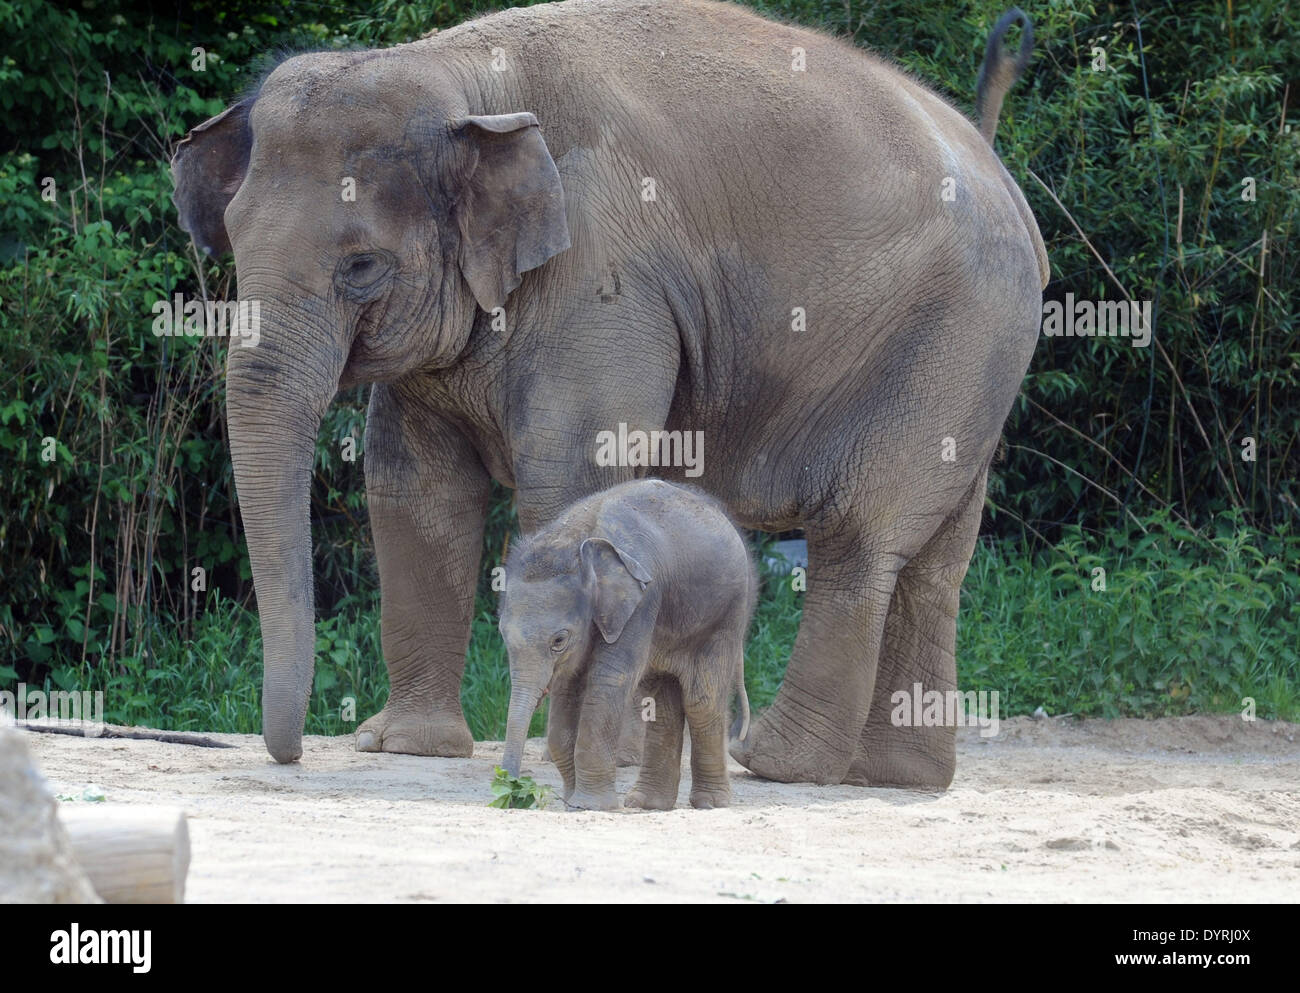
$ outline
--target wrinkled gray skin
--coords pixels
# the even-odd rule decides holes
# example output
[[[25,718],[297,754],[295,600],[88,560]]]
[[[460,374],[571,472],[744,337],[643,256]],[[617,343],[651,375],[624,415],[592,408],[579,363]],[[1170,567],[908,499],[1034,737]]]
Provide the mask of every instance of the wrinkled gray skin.
[[[609,810],[620,806],[615,791],[615,762],[625,712],[650,713],[645,700],[653,700],[653,721],[647,721],[644,754],[636,785],[623,802],[629,807],[672,810],[678,795],[684,723],[691,732],[691,805],[700,809],[730,805],[726,742],[730,698],[739,693],[742,735],[749,719],[743,669],[744,639],[757,595],[757,576],[742,537],[718,503],[700,492],[658,480],[624,483],[584,499],[510,551],[499,626],[509,652],[512,689],[503,767],[517,777],[529,722],[545,691],[550,690],[548,750],[563,779],[566,804],[572,808]]]
[[[459,704],[490,478],[514,488],[524,533],[538,530],[576,500],[648,470],[595,464],[596,432],[618,428],[704,430],[707,443],[702,485],[745,527],[806,530],[810,563],[801,627],[780,695],[732,752],[749,769],[773,780],[945,787],[954,772],[954,729],[892,727],[888,695],[898,688],[953,689],[957,596],[978,532],[987,468],[1036,341],[1048,260],[1027,203],[990,146],[959,112],[895,68],[838,40],[704,0],[575,0],[498,13],[389,51],[307,54],[282,63],[251,98],[198,127],[176,149],[176,199],[182,224],[210,252],[234,251],[240,297],[261,300],[261,345],[231,349],[227,377],[229,436],[264,636],[264,740],[277,761],[298,759],[314,661],[309,482],[319,420],[339,388],[373,382],[364,446],[367,495],[382,588],[382,648],[392,688],[385,708],[358,728],[359,749],[465,757],[474,747]],[[806,71],[792,71],[793,48],[805,50]],[[345,178],[355,179],[355,202],[340,196]],[[680,467],[652,474],[682,480]]]

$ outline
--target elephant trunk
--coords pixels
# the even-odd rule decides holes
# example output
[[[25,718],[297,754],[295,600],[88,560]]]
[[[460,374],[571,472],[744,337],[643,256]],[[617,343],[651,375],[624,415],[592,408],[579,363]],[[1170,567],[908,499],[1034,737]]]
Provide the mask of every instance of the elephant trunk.
[[[309,497],[316,438],[322,416],[336,390],[342,363],[340,349],[310,346],[324,337],[311,334],[310,321],[269,321],[257,346],[232,345],[227,372],[227,419],[235,478],[256,593],[263,647],[263,735],[267,749],[278,763],[295,762],[302,754],[302,738],[314,672],[314,610]]]
[[[528,730],[534,713],[541,700],[545,687],[528,684],[518,680],[513,680],[508,715],[506,742],[502,766],[513,779],[518,777]]]

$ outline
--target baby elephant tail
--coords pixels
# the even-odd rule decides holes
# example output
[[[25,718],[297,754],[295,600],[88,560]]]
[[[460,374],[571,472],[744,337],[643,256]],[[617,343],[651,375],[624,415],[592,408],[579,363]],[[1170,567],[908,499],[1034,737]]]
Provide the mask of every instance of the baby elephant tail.
[[[739,677],[737,688],[740,706],[739,712],[734,719],[730,731],[730,738],[734,740],[743,740],[747,737],[750,721],[750,709],[746,689],[744,684],[743,663]]]
[[[976,105],[980,134],[992,145],[1003,100],[1010,88],[1028,65],[1033,48],[1033,33],[1031,21],[1019,8],[1013,7],[1001,16],[993,28],[987,43],[984,59],[977,79]],[[1019,50],[1014,57],[1003,49],[1003,39],[1008,29],[1016,20],[1021,24],[1021,40]]]

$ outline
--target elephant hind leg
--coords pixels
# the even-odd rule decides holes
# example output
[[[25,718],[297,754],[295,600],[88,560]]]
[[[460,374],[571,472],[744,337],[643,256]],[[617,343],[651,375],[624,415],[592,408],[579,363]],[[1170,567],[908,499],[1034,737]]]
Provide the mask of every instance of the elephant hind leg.
[[[684,692],[685,713],[691,736],[691,780],[690,805],[698,809],[710,809],[731,806],[731,793],[727,762],[727,737],[729,690],[717,686],[709,686],[706,690],[698,685]]]
[[[675,806],[680,784],[684,718],[681,685],[673,676],[652,676],[643,681],[640,695],[653,699],[653,719],[641,722],[645,725],[644,757],[635,785],[623,801],[626,807],[660,810],[671,810]],[[640,703],[638,699],[638,721],[641,714]]]
[[[955,639],[960,590],[978,535],[986,486],[986,471],[974,480],[962,506],[946,521],[900,572],[888,609],[881,654],[868,719],[862,730],[852,764],[843,778],[845,784],[868,786],[898,786],[922,789],[947,789],[955,770],[955,726],[945,723],[935,726],[915,726],[917,684],[923,693],[934,690],[944,694],[956,690]],[[894,712],[903,713],[903,727],[893,724]]]

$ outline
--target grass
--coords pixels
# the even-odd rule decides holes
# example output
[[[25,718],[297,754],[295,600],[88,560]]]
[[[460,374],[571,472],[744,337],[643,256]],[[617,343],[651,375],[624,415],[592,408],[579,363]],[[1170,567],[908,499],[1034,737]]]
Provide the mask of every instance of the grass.
[[[1262,536],[1241,526],[1238,518],[1222,518],[1213,534],[1201,537],[1162,517],[1147,522],[1148,533],[1086,536],[1074,529],[1051,551],[1028,557],[1011,545],[980,544],[964,586],[958,636],[959,677],[963,689],[998,689],[1003,713],[1024,714],[1041,705],[1051,714],[1072,713],[1111,717],[1242,711],[1245,698],[1254,699],[1257,716],[1300,719],[1300,538]],[[1094,569],[1105,569],[1105,590],[1095,589]]]
[[[1212,535],[1199,536],[1159,517],[1145,523],[1149,533],[1088,535],[1071,531],[1056,547],[1031,553],[1017,544],[980,541],[964,586],[958,636],[959,682],[963,689],[999,691],[1002,716],[1028,713],[1042,705],[1048,712],[1114,717],[1241,711],[1244,697],[1254,699],[1258,717],[1300,718],[1300,537],[1264,537],[1227,518]],[[76,666],[60,669],[49,689],[105,688],[105,720],[172,729],[260,733],[261,641],[255,614],[213,596],[188,642],[160,638],[152,660],[122,658],[105,672]],[[379,642],[378,595],[373,591],[352,597],[317,622],[317,670],[306,731],[317,734],[344,734],[382,707],[388,691]],[[764,570],[762,593],[747,647],[746,680],[752,708],[768,706],[778,690],[800,618],[801,599],[786,576]],[[460,698],[475,739],[503,738],[510,680],[492,602],[481,597],[473,626]],[[1105,569],[1105,590],[1094,589],[1096,568]],[[533,734],[543,733],[544,710],[534,720]]]

